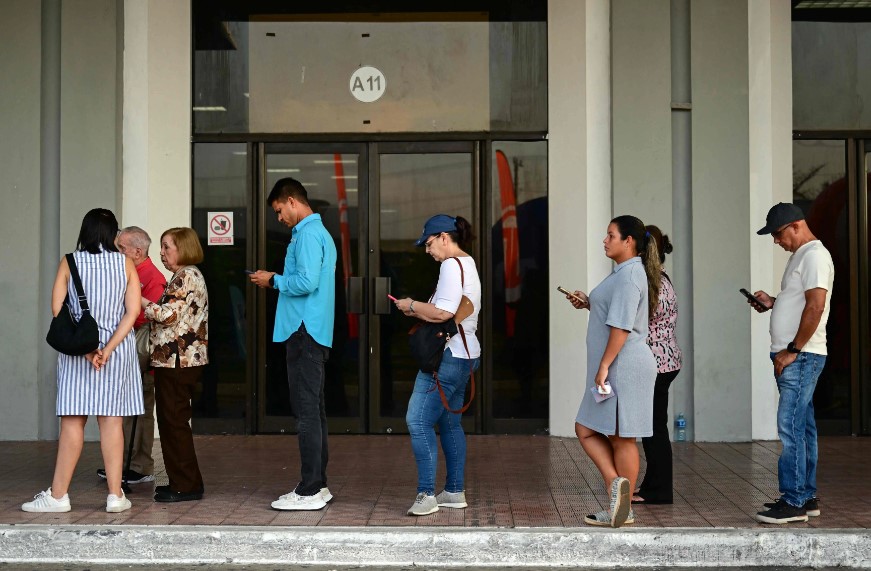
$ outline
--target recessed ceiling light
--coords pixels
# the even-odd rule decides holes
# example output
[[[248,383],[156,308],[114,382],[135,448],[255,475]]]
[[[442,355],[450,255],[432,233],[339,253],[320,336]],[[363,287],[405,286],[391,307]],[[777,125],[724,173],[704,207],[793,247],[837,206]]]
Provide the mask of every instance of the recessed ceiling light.
[[[209,112],[225,112],[228,110],[223,106],[194,106],[192,111]]]

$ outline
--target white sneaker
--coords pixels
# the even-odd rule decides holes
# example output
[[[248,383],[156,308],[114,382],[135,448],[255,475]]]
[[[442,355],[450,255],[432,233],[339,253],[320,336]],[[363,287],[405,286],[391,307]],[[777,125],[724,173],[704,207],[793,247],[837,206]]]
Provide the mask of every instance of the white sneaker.
[[[468,506],[464,491],[456,492],[449,492],[445,490],[440,493],[436,496],[437,503],[439,507],[453,508],[458,509],[466,508]]]
[[[407,515],[420,516],[427,515],[439,511],[439,506],[435,496],[424,493],[418,493],[414,503],[407,511]]]
[[[130,509],[132,506],[131,502],[127,499],[123,491],[120,497],[110,493],[107,497],[106,512],[113,513],[119,513]]]
[[[324,502],[329,503],[333,498],[333,496],[328,488],[329,487],[325,487],[321,488],[320,493],[324,501]]]
[[[310,496],[301,496],[292,491],[291,493],[280,496],[279,499],[271,503],[272,508],[279,510],[291,511],[294,510],[320,510],[326,506],[326,502],[321,492]]]
[[[55,499],[51,493],[51,487],[48,490],[40,492],[34,496],[34,500],[26,503],[22,504],[21,509],[26,512],[43,513],[55,513],[68,512],[72,509],[68,494],[64,494],[63,498]]]

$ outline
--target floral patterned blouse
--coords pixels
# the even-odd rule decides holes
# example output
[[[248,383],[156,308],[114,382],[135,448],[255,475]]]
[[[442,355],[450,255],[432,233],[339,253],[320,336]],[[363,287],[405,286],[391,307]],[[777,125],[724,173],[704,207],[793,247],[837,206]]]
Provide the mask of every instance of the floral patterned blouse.
[[[197,266],[185,266],[174,275],[167,285],[163,295],[158,302],[148,304],[145,309],[145,316],[151,323],[150,341],[152,346],[151,366],[163,368],[175,368],[177,359],[181,368],[208,365],[208,294],[204,278]]]
[[[671,282],[667,275],[663,271],[657,308],[649,323],[649,333],[647,341],[656,360],[658,372],[662,373],[679,370],[682,364],[682,353],[677,343],[675,331],[678,314],[678,306],[675,292]]]

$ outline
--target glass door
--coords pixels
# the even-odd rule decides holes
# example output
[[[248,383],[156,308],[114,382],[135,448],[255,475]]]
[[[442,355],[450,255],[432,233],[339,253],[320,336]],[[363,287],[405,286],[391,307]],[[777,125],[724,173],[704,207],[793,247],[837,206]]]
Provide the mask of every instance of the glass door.
[[[477,230],[478,194],[477,143],[425,143],[311,144],[265,144],[259,166],[259,200],[260,224],[257,268],[281,272],[291,232],[278,222],[265,200],[276,181],[287,176],[298,179],[308,191],[309,201],[335,240],[337,253],[335,326],[333,344],[326,370],[326,406],[331,432],[370,433],[406,433],[405,414],[418,369],[409,354],[407,332],[415,321],[396,311],[386,294],[428,299],[438,279],[439,266],[423,249],[413,246],[427,218],[440,212],[466,217]],[[258,393],[258,432],[291,432],[296,430],[289,403],[284,344],[271,342],[278,293],[264,289],[257,292],[258,300]],[[481,397],[466,414],[465,422],[469,431],[480,431]],[[469,253],[479,260],[477,240]]]
[[[871,209],[868,196],[871,185],[871,142],[855,138],[837,139],[814,139],[811,132],[793,142],[794,185],[792,200],[804,210],[810,229],[822,242],[832,255],[835,273],[827,330],[827,360],[814,393],[814,403],[818,427],[821,434],[871,434],[871,297],[869,264]]]
[[[407,432],[405,414],[418,370],[409,353],[407,332],[415,321],[398,312],[386,294],[426,301],[433,292],[438,278],[439,266],[423,249],[413,245],[420,236],[424,223],[430,216],[441,213],[462,216],[471,222],[476,233],[480,235],[477,197],[479,185],[477,142],[428,143],[374,143],[370,145],[370,187],[377,190],[370,193],[370,253],[369,266],[371,275],[370,320],[369,406],[369,433]],[[477,400],[465,414],[464,423],[468,431],[480,431],[481,391],[479,386]],[[480,240],[469,246],[468,253],[474,257],[481,273]],[[476,374],[479,384],[484,372],[480,369]]]
[[[852,432],[866,435],[871,434],[871,269],[869,269],[869,256],[871,256],[871,202],[869,195],[871,191],[871,139],[858,142],[859,163],[858,200],[857,210],[859,214],[857,229],[858,259],[859,263],[858,298],[864,307],[860,312],[859,335],[859,342],[856,347],[858,359],[857,368],[861,373],[857,381],[858,405],[854,409],[854,414],[859,417],[859,428]]]
[[[306,188],[311,208],[322,217],[325,226],[335,241],[337,253],[335,319],[333,343],[326,366],[325,399],[331,432],[361,433],[366,431],[365,404],[365,368],[367,361],[367,317],[364,311],[363,298],[367,253],[359,237],[366,227],[365,210],[359,207],[367,201],[366,148],[364,144],[324,145],[267,144],[259,165],[258,205],[260,220],[258,268],[282,272],[291,230],[278,222],[266,199],[274,184],[283,177],[294,177]],[[276,291],[262,290],[259,295],[258,312],[258,335],[263,336],[258,345],[258,363],[262,364],[258,376],[258,432],[292,432],[297,427],[290,408],[284,344],[271,342],[278,296]]]

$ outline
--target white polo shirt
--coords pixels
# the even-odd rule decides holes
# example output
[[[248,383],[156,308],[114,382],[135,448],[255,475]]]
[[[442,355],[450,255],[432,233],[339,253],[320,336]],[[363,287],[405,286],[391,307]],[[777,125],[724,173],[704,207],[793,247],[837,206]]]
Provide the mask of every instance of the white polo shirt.
[[[439,279],[436,289],[431,301],[437,308],[453,313],[457,311],[464,294],[473,304],[474,310],[472,314],[461,322],[465,333],[469,351],[468,356],[460,334],[452,336],[446,348],[450,348],[454,357],[464,359],[481,357],[481,347],[476,335],[478,316],[481,306],[481,300],[482,288],[475,262],[470,256],[457,257],[463,265],[462,286],[460,267],[455,260],[450,258],[445,260],[441,263]]]
[[[802,351],[827,356],[826,337],[826,325],[829,314],[834,275],[834,268],[831,255],[819,240],[814,240],[803,245],[790,257],[781,282],[782,291],[777,295],[770,320],[771,352],[775,353],[785,349],[794,339],[799,327],[802,313],[806,304],[805,291],[821,287],[827,291],[824,311],[816,330],[808,342],[802,347]]]

